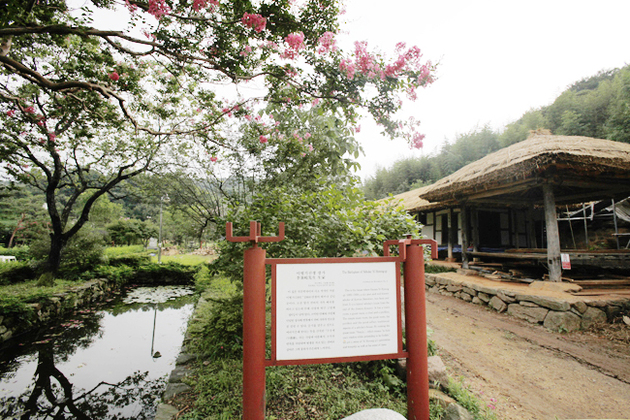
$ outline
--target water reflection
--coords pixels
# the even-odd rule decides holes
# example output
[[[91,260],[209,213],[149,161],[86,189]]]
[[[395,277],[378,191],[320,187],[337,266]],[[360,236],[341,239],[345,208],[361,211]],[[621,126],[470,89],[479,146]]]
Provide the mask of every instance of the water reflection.
[[[31,337],[2,350],[0,357],[0,419],[151,419],[165,385],[166,378],[172,369],[183,339],[187,321],[193,309],[193,297],[178,297],[192,290],[183,288],[160,288],[136,288],[127,294],[126,304],[121,297],[108,308],[94,311],[82,311],[56,327],[38,332]],[[137,295],[140,299],[128,299]],[[153,299],[144,299],[153,294]],[[174,296],[178,299],[166,301]],[[157,351],[161,357],[155,357]]]

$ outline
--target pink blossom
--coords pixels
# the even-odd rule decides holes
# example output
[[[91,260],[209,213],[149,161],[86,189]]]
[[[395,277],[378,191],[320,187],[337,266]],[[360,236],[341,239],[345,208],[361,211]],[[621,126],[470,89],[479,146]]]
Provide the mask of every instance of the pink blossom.
[[[305,139],[309,139],[311,136],[311,135],[308,131],[304,136]]]
[[[120,76],[119,75],[116,71],[113,72],[108,74],[109,78],[113,81],[118,81]]]
[[[423,140],[426,136],[423,134],[418,133],[414,133],[412,138],[411,145],[414,148],[419,149],[423,147]]]
[[[268,142],[268,138],[263,135],[262,134],[259,138],[260,143],[264,144]]]
[[[215,156],[212,156],[210,159],[210,161],[214,163],[215,162],[219,159]]]
[[[361,131],[361,125],[359,125],[355,127],[355,131],[356,133],[360,133]]]
[[[10,110],[5,113],[10,117],[13,117],[14,116],[16,111],[13,109]]]
[[[148,13],[154,16],[159,21],[163,16],[168,14],[171,10],[169,6],[166,4],[165,0],[148,0],[149,6]]]
[[[320,103],[320,99],[319,98],[315,98],[312,102],[312,106],[316,106]]]
[[[27,113],[35,113],[34,107],[33,106],[29,106],[25,108],[24,107],[24,112]]]
[[[266,25],[266,18],[258,14],[244,13],[243,18],[242,16],[241,22],[246,26],[252,28],[257,32],[261,32],[265,29]]]
[[[341,71],[345,71],[348,78],[352,80],[354,78],[355,70],[355,66],[351,61],[343,59],[340,63],[339,67]]]
[[[252,49],[249,45],[246,45],[244,51],[241,51],[240,54],[241,56],[245,57],[251,53]]]
[[[303,32],[299,31],[301,32],[297,32],[289,34],[285,39],[285,40],[293,50],[298,51],[304,48],[305,48],[304,41],[304,36]]]
[[[37,122],[37,125],[41,127],[44,126],[44,121],[40,120]]]
[[[207,7],[208,3],[212,4],[212,9],[219,4],[219,0],[194,0],[193,3],[193,9],[198,12],[203,8]]]
[[[336,42],[334,39],[334,33],[330,32],[325,32],[319,39],[320,47],[318,51],[321,55],[328,52],[337,50]]]
[[[246,119],[246,120],[251,122],[252,120],[252,116],[248,114],[243,117]]]
[[[56,134],[54,133],[49,133],[48,136],[50,141],[53,142],[54,142],[56,138]]]
[[[312,152],[314,149],[312,145],[313,144],[308,144],[307,146],[310,152]]]
[[[130,3],[129,0],[125,0],[126,6],[128,9],[132,14],[136,12],[137,8],[137,5],[133,4]]]
[[[301,156],[304,157],[306,156],[306,153],[301,153]]]

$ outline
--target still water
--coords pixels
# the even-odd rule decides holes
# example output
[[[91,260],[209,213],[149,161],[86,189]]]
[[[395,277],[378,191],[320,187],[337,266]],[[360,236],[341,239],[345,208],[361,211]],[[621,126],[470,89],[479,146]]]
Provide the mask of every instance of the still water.
[[[55,326],[37,332],[27,337],[18,337],[7,347],[0,349],[0,419],[101,419],[105,420],[152,419],[182,344],[188,320],[194,308],[193,289],[179,286],[130,288],[104,307],[83,310]]]

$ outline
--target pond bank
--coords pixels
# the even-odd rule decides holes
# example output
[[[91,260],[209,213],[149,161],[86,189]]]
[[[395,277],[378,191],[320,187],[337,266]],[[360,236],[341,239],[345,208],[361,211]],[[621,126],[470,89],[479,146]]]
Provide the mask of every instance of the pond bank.
[[[95,279],[69,289],[46,298],[42,298],[39,302],[26,304],[28,310],[5,313],[0,316],[0,344],[14,337],[42,326],[52,320],[69,314],[84,307],[107,299],[117,287],[115,283],[105,279]]]

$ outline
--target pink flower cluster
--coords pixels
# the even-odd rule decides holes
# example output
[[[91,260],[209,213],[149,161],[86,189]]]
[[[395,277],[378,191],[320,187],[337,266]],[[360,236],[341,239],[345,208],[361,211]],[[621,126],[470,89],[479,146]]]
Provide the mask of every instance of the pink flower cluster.
[[[244,13],[243,18],[242,16],[241,22],[246,26],[252,28],[257,32],[261,32],[265,29],[266,25],[266,18],[258,14]]]
[[[419,149],[423,147],[423,141],[426,135],[418,133],[414,133],[411,140],[411,146],[414,148]]]
[[[166,4],[165,0],[148,0],[149,6],[148,13],[154,16],[159,21],[163,16],[167,15],[171,11],[170,7]]]
[[[285,40],[290,47],[284,51],[281,55],[282,58],[289,59],[295,59],[299,55],[299,51],[305,48],[304,41],[304,36],[303,32],[297,32],[287,35]]]
[[[355,42],[355,61],[348,59],[341,60],[339,67],[341,71],[345,72],[348,79],[353,79],[357,71],[370,79],[377,77],[384,81],[387,77],[395,78],[399,77],[406,72],[420,72],[416,84],[424,86],[433,82],[431,75],[431,62],[423,65],[420,62],[422,54],[419,48],[415,46],[407,49],[404,43],[397,44],[398,58],[392,63],[382,68],[376,57],[367,51],[367,42]],[[408,91],[409,98],[415,99],[415,87],[411,87]]]
[[[332,51],[337,51],[336,41],[334,38],[334,33],[328,31],[323,34],[319,39],[320,46],[318,50],[319,53],[322,54]]]
[[[114,72],[108,74],[109,78],[113,81],[118,81],[120,77],[118,73],[116,71],[112,71]]]
[[[202,9],[207,7],[209,3],[211,5],[212,9],[220,4],[218,0],[193,0],[193,9],[198,12]]]

